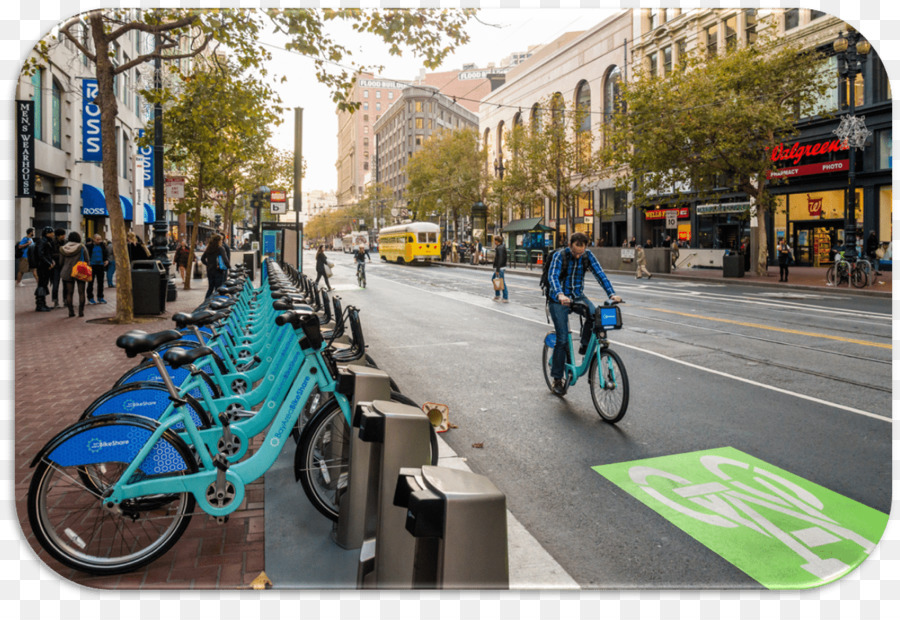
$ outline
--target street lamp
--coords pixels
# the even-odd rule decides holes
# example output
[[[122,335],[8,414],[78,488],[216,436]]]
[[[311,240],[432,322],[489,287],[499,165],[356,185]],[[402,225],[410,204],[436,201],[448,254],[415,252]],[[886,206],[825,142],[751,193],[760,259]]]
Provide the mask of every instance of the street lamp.
[[[503,180],[505,169],[503,162],[503,157],[501,153],[498,159],[494,159],[494,165],[495,173],[499,176],[500,184],[499,225],[499,229],[502,230],[503,224]]]
[[[839,37],[832,45],[836,54],[839,76],[848,80],[849,114],[842,117],[840,125],[834,132],[850,149],[849,157],[848,190],[845,202],[844,225],[844,241],[845,255],[852,261],[857,257],[856,246],[856,159],[855,152],[857,148],[861,149],[870,133],[865,127],[864,117],[855,117],[855,81],[858,74],[862,73],[871,45],[856,31],[852,29],[845,33],[841,33]]]

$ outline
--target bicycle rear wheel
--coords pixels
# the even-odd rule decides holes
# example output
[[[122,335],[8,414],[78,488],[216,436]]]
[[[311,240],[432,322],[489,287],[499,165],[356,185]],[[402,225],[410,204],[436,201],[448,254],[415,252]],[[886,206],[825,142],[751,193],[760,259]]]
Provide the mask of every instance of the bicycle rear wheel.
[[[850,283],[856,288],[863,288],[868,285],[868,278],[864,269],[857,264],[857,265],[852,268],[850,272]]]
[[[629,385],[626,371],[621,359],[614,351],[607,349],[601,351],[599,365],[596,355],[592,361],[589,371],[589,381],[593,403],[598,413],[605,422],[615,423],[623,418],[627,410],[629,398]],[[602,373],[603,384],[601,386],[601,378],[600,373]]]
[[[349,474],[349,464],[348,449],[351,433],[338,403],[332,399],[324,404],[322,409],[316,413],[303,430],[295,458],[295,471],[308,498],[317,510],[332,521],[336,521],[338,517],[338,499],[347,485]],[[438,459],[438,446],[436,434],[433,425],[430,429],[431,464],[436,466]],[[413,400],[399,393],[391,393],[391,401],[420,408]]]
[[[188,526],[195,503],[192,494],[185,492],[141,497],[125,501],[113,508],[106,508],[100,495],[117,481],[128,464],[118,462],[96,463],[88,465],[66,466],[44,459],[37,465],[29,490],[27,500],[29,521],[38,542],[50,555],[68,567],[96,575],[109,575],[135,570],[157,559],[174,545]],[[191,458],[183,473],[196,472],[196,465]]]

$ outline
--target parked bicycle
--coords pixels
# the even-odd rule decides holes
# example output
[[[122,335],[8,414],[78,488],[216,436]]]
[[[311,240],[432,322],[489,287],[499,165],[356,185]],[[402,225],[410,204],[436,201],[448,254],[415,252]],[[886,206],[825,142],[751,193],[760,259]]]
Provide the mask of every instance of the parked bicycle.
[[[568,337],[564,382],[566,390],[577,383],[578,379],[587,374],[593,403],[598,413],[605,422],[615,423],[622,419],[628,409],[629,391],[628,379],[625,367],[619,355],[610,348],[607,331],[622,328],[620,309],[616,302],[607,301],[596,309],[591,337],[585,353],[580,362],[576,362],[576,351],[571,330]],[[549,332],[545,337],[542,357],[544,377],[548,387],[552,391],[553,380],[550,373],[553,353],[556,342],[556,332]],[[573,313],[584,319],[590,318],[590,309],[585,303],[574,302],[571,307]]]

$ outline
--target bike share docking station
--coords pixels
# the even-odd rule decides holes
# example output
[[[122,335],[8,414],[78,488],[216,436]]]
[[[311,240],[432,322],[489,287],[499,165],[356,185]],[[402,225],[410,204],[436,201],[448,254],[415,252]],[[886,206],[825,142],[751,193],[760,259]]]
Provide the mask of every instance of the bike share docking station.
[[[365,588],[509,588],[506,509],[505,496],[485,477],[468,472],[421,464],[431,462],[430,421],[422,411],[414,407],[386,400],[390,395],[389,375],[378,369],[349,365],[344,371],[355,380],[353,428],[349,442],[350,466],[348,483],[338,501],[340,515],[331,535],[338,545],[349,549],[361,547],[356,586]]]

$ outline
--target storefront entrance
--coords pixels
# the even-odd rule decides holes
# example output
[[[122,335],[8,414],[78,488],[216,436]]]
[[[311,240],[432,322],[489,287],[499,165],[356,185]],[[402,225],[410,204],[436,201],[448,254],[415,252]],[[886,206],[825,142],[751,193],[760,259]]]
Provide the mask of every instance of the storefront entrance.
[[[834,255],[832,248],[841,244],[843,236],[843,220],[820,220],[805,222],[791,222],[792,233],[790,242],[793,247],[797,265],[818,267],[832,264]]]

